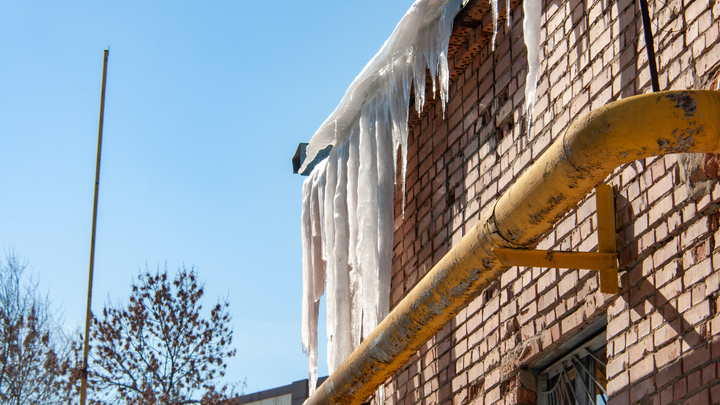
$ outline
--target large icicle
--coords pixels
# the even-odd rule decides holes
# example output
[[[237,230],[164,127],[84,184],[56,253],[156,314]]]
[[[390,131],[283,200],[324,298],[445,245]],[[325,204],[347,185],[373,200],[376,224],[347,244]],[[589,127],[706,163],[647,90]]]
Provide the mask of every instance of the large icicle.
[[[393,172],[393,177],[389,180],[394,185],[397,174],[396,165],[398,153],[400,150],[402,159],[402,173],[403,215],[405,203],[405,181],[407,166],[407,153],[409,130],[408,123],[410,95],[413,78],[413,72],[412,67],[405,61],[413,56],[410,52],[401,59],[398,67],[393,66],[393,71],[387,72],[389,77],[384,79],[388,82],[387,86],[390,90],[390,94],[377,96],[383,102],[378,111],[383,114],[383,126],[390,121],[387,115],[388,103],[390,107],[391,121],[392,125],[390,131],[387,135],[391,154],[387,158],[388,160],[393,159],[389,163]]]
[[[378,238],[377,207],[377,193],[378,183],[376,142],[375,137],[375,127],[376,107],[374,102],[367,102],[363,107],[360,119],[359,165],[358,184],[358,202],[357,213],[358,227],[357,260],[362,272],[362,278],[361,282],[363,315],[362,328],[362,339],[366,338],[377,324],[377,314],[375,308],[375,296],[378,288],[377,267],[377,242]]]
[[[314,392],[317,375],[317,316],[320,297],[327,291],[328,368],[332,373],[389,312],[394,222],[393,198],[398,170],[402,175],[403,207],[407,164],[408,128],[410,93],[414,82],[416,107],[420,113],[425,99],[426,69],[430,72],[433,88],[433,98],[438,91],[444,112],[449,90],[448,47],[454,17],[465,2],[461,0],[417,0],[403,18],[376,56],[368,63],[349,88],[340,104],[311,139],[303,167],[328,145],[334,145],[330,156],[315,168],[303,187],[303,317],[302,330],[303,348],[310,358],[310,390]]]
[[[349,152],[347,168],[348,172],[347,189],[348,228],[349,238],[348,244],[349,280],[351,315],[351,336],[353,349],[359,346],[361,338],[362,324],[362,291],[361,289],[362,277],[357,259],[358,226],[357,217],[358,196],[359,192],[358,185],[359,161],[359,134],[360,130],[358,121],[352,128],[348,143]]]
[[[531,126],[534,109],[540,58],[540,41],[541,19],[542,8],[541,7],[541,0],[524,0],[523,8],[524,18],[523,22],[524,40],[528,54],[528,71],[525,86],[525,103],[526,117],[528,128]]]
[[[325,231],[323,226],[324,210],[325,167],[327,161],[323,161],[319,166],[316,174],[313,179],[311,199],[312,211],[312,223],[313,237],[312,241],[313,257],[313,265],[314,273],[313,277],[314,293],[314,300],[318,302],[324,293],[325,281],[326,274],[325,271]]]
[[[330,374],[348,357],[353,350],[351,332],[352,327],[351,314],[350,273],[348,257],[349,250],[349,230],[347,195],[348,189],[343,186],[347,183],[348,175],[347,171],[349,156],[349,143],[343,143],[338,147],[337,184],[334,201],[335,241],[334,245],[335,259],[335,278],[334,299],[335,313],[334,336],[334,350],[333,363],[329,369]]]
[[[303,252],[303,288],[301,333],[303,350],[309,357],[309,390],[314,393],[317,378],[317,329],[320,297],[317,283],[324,283],[324,263],[322,259],[320,212],[320,204],[318,199],[319,179],[324,176],[324,162],[304,181],[303,189],[302,230]]]
[[[301,334],[303,351],[308,355],[311,342],[310,343],[312,330],[317,328],[311,325],[312,311],[314,301],[313,264],[312,234],[311,203],[311,185],[313,176],[307,178],[303,185],[303,190],[301,226],[301,236],[303,248],[303,281],[302,304],[302,311]]]
[[[392,128],[389,124],[387,105],[388,100],[384,99],[378,106],[376,119],[377,171],[378,180],[377,195],[377,211],[378,237],[377,241],[378,281],[375,306],[377,310],[377,321],[384,319],[389,312],[393,240],[394,232],[394,211],[393,207],[394,187],[394,170],[396,159],[394,161],[392,131],[396,130],[394,119]],[[407,137],[407,127],[403,136]],[[403,110],[407,113],[408,107]]]
[[[309,358],[310,392],[314,392],[317,375],[317,321],[320,298],[327,289],[328,319],[328,367],[332,373],[388,313],[394,226],[393,194],[398,169],[402,174],[403,211],[407,160],[409,103],[411,86],[414,82],[416,110],[421,113],[425,99],[426,68],[432,82],[433,97],[439,93],[444,114],[449,89],[448,48],[454,18],[466,0],[416,0],[381,49],[352,83],[337,108],[316,132],[306,150],[307,155],[301,171],[325,146],[334,145],[330,157],[317,166],[303,186],[302,234],[303,252],[302,345]],[[524,33],[528,56],[528,70],[525,90],[526,116],[529,126],[532,120],[539,65],[541,0],[524,0]],[[493,17],[493,51],[498,27],[498,0],[490,0]],[[509,27],[510,1],[506,0],[506,18]]]
[[[336,300],[335,292],[336,284],[336,254],[334,246],[335,244],[335,222],[334,218],[335,212],[334,204],[337,181],[338,151],[334,148],[326,161],[327,162],[325,176],[326,181],[325,186],[324,199],[321,203],[324,207],[324,215],[323,220],[325,240],[324,248],[326,263],[326,303],[331,303],[325,307],[327,314],[326,331],[328,340],[327,353],[328,364],[334,364],[335,348]]]

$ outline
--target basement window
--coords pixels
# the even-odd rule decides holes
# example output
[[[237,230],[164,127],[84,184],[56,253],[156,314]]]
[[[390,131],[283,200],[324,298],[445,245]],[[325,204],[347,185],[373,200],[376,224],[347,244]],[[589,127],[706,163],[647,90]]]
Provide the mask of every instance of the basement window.
[[[608,404],[606,368],[607,362],[605,333],[602,333],[576,349],[568,353],[544,370],[538,377],[538,405],[563,405],[567,404],[580,405],[589,405]]]

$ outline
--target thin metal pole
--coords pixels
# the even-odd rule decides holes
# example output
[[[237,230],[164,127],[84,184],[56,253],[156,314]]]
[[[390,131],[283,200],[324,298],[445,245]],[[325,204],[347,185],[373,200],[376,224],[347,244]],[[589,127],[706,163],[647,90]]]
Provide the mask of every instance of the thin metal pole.
[[[104,53],[101,96],[98,137],[94,194],[93,212],[91,242],[87,302],[85,332],[84,337],[83,362],[81,388],[80,405],[86,405],[88,368],[89,336],[90,323],[92,315],[91,310],[92,291],[94,264],[98,198],[102,142],[104,112],[106,81],[107,67],[109,48]]]
[[[643,24],[643,28],[649,62],[649,66],[651,75],[651,80],[653,92],[659,92],[660,90],[656,60],[652,30],[648,7],[647,0],[640,0],[640,4]]]

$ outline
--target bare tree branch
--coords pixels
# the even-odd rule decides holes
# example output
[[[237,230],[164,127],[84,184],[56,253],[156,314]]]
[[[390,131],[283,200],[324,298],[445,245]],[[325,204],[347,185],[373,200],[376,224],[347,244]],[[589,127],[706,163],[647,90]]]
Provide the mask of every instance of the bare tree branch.
[[[20,262],[14,254],[7,254],[4,261],[0,262],[0,404],[61,404],[69,401],[72,372],[70,359],[73,353],[74,345],[63,333],[53,316],[47,297],[38,293],[37,283],[31,277],[24,274],[26,266]]]
[[[162,271],[141,273],[133,285],[128,306],[106,304],[102,316],[94,319],[91,334],[94,342],[90,377],[90,386],[97,396],[90,403],[99,404],[119,403],[132,404],[212,404],[224,402],[233,394],[233,387],[215,385],[215,379],[219,372],[224,375],[223,359],[236,355],[236,350],[231,348],[232,336],[227,302],[218,303],[209,313],[208,320],[203,316],[201,301],[204,291],[198,283],[195,269],[180,269],[173,280],[169,280],[167,267]]]

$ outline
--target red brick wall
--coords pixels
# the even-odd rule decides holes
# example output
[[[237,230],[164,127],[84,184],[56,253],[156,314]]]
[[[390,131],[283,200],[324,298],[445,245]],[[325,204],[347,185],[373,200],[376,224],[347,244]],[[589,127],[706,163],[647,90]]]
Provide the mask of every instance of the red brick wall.
[[[407,365],[385,384],[385,404],[535,404],[537,397],[533,367],[590,325],[607,320],[608,389],[611,404],[720,403],[720,316],[717,311],[720,288],[720,248],[715,248],[720,190],[715,182],[693,184],[698,162],[687,164],[674,155],[637,161],[618,169],[607,180],[616,190],[618,248],[620,255],[621,293],[615,296],[599,293],[596,274],[586,270],[511,268],[419,351]],[[527,68],[522,26],[522,7],[514,8],[510,30],[501,22],[494,53],[487,44],[489,15],[481,15],[482,23],[477,29],[464,29],[468,37],[454,46],[460,50],[450,62],[454,78],[445,115],[438,103],[430,104],[422,116],[412,119],[404,219],[401,194],[396,196],[395,235],[391,304],[395,305],[468,230],[522,172],[580,115],[614,100],[650,91],[650,78],[638,2],[631,0],[548,0],[543,3],[541,64],[534,123],[528,132],[524,124],[524,90]],[[720,0],[649,0],[662,90],[712,87],[720,61]],[[592,193],[539,243],[539,249],[591,251],[597,246],[595,203]]]

